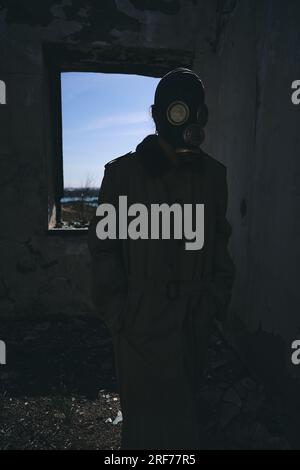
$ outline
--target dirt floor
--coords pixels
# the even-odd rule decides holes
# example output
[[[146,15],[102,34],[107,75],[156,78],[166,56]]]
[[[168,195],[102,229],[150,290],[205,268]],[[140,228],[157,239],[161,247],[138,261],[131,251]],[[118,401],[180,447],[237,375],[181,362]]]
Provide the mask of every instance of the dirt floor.
[[[119,449],[122,423],[113,424],[120,411],[117,385],[115,377],[112,343],[105,325],[96,318],[51,317],[47,319],[36,318],[2,321],[0,336],[7,344],[7,364],[0,367],[0,449]],[[211,339],[209,366],[201,390],[201,406],[200,410],[204,438],[201,448],[210,449],[289,449],[290,445],[284,434],[284,424],[288,418],[284,415],[279,398],[268,392],[259,381],[252,377],[229,346],[216,329]]]

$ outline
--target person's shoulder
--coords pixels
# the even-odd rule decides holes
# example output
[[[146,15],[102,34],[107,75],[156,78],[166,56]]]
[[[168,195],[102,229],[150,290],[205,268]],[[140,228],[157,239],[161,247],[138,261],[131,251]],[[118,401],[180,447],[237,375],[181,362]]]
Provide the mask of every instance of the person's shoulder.
[[[210,155],[202,150],[202,156],[205,161],[207,167],[211,170],[220,174],[226,175],[226,172],[227,170],[225,165],[214,157]]]
[[[132,162],[133,156],[135,152],[130,151],[130,152],[127,153],[117,157],[111,160],[104,165],[105,169],[109,169],[108,170],[112,168],[115,169],[120,167],[124,168],[124,166],[127,166],[131,164]]]

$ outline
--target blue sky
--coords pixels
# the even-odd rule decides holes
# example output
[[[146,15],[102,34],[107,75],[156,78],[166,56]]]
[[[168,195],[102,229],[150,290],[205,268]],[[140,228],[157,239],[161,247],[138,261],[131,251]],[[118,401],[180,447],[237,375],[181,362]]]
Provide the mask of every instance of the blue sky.
[[[156,131],[150,112],[150,107],[153,102],[155,89],[159,79],[135,75],[95,73],[72,73],[61,74],[62,92],[63,145],[64,177],[64,187],[76,187],[84,185],[88,177],[92,182],[92,186],[99,187],[103,176],[104,164],[110,160],[135,149],[137,144],[147,135]]]

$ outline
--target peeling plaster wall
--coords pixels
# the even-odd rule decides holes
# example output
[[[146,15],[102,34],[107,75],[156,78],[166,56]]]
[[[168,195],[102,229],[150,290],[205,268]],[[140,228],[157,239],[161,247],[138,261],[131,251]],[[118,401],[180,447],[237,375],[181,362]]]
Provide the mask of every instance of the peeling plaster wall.
[[[60,313],[81,314],[95,313],[90,296],[90,262],[85,235],[64,236],[47,234],[48,222],[48,204],[54,198],[48,181],[52,178],[49,162],[54,155],[55,147],[50,127],[49,91],[42,46],[52,44],[62,49],[70,47],[81,51],[81,59],[89,53],[89,61],[94,63],[95,70],[100,66],[104,54],[113,56],[115,50],[129,51],[128,55],[136,65],[143,62],[153,61],[153,74],[159,76],[162,67],[156,71],[155,63],[168,68],[168,61],[174,65],[191,65],[196,47],[203,52],[210,50],[210,38],[214,39],[214,17],[217,1],[177,0],[132,1],[124,0],[81,1],[77,0],[29,0],[25,2],[14,0],[0,0],[0,78],[7,84],[7,105],[0,106],[0,191],[1,195],[0,272],[0,316],[56,314]]]

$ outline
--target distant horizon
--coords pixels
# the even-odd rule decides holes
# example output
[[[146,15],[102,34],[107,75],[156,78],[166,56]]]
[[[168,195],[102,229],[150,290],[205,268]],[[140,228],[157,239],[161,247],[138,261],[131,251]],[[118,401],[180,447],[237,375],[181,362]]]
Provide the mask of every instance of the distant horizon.
[[[150,109],[159,78],[148,77],[137,75],[82,72],[65,72],[61,74],[62,105],[63,163],[64,189],[76,189],[85,188],[87,181],[91,187],[96,189],[100,187],[104,172],[104,164],[111,160],[130,151],[134,151],[139,142],[149,134],[155,133],[155,126],[151,116]]]
[[[66,186],[65,185],[64,190],[72,190],[87,189],[84,186],[70,187]],[[94,190],[99,189],[99,186],[89,186],[88,189]]]

